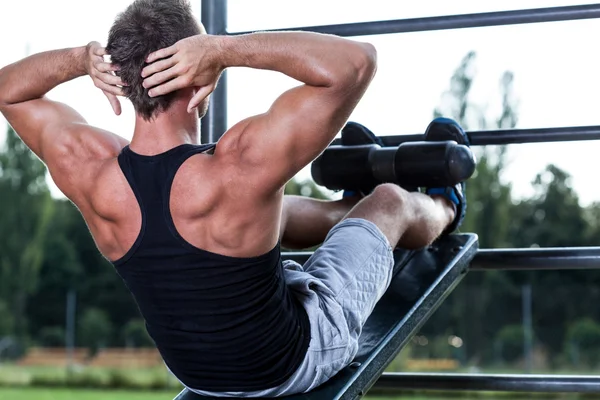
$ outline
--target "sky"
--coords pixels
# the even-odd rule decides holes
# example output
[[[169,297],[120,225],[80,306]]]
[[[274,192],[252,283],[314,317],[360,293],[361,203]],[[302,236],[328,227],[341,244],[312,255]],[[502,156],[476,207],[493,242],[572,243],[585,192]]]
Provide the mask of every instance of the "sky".
[[[600,20],[578,21],[360,37],[355,39],[371,42],[378,50],[379,68],[373,83],[350,119],[361,123],[380,135],[422,133],[431,119],[434,108],[440,104],[443,92],[449,88],[450,77],[468,51],[476,51],[476,75],[471,100],[484,110],[490,120],[497,118],[501,108],[499,81],[504,71],[513,71],[515,95],[518,100],[518,128],[600,125],[600,63],[595,38],[600,37]],[[376,20],[407,18],[594,3],[586,0],[425,0],[415,1],[377,0],[304,0],[300,1],[254,0],[228,0],[228,28],[229,32]],[[93,39],[105,44],[108,31],[116,15],[130,4],[131,0],[105,0],[99,3],[77,0],[0,0],[0,68],[29,54],[59,48],[83,46]],[[501,179],[512,184],[514,197],[519,198],[533,195],[531,180],[551,162],[573,175],[572,183],[584,205],[600,200],[600,186],[596,175],[599,165],[600,141],[562,143],[514,145],[508,149],[509,164]],[[278,73],[239,68],[228,71],[228,125],[255,114],[264,112],[281,93],[298,83]],[[125,100],[123,115],[116,117],[102,94],[86,76],[61,86],[48,94],[52,99],[64,102],[76,108],[90,123],[130,139],[133,131],[134,110]],[[200,18],[200,0],[191,0],[195,14]],[[0,118],[0,140],[5,121]],[[53,195],[60,196],[60,192],[52,185]]]

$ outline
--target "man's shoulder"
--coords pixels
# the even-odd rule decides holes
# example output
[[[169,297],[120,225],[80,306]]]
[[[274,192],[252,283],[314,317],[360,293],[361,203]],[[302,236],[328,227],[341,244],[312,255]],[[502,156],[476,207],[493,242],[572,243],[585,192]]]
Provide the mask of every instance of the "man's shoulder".
[[[62,146],[64,150],[56,153],[53,161],[51,170],[52,176],[58,186],[67,197],[77,204],[95,195],[97,189],[110,179],[115,176],[118,168],[117,158],[121,151],[129,142],[123,138],[106,130],[85,124],[72,124],[61,134]]]
[[[104,129],[85,124],[75,124],[69,129],[73,130],[74,136],[81,146],[81,157],[86,158],[90,161],[98,161],[100,162],[116,158],[125,146],[129,145],[129,141],[122,137],[114,133]]]

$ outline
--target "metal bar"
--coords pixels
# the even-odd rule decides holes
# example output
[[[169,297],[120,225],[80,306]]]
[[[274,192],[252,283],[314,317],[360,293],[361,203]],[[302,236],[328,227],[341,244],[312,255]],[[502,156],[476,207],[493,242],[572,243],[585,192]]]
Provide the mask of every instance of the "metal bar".
[[[494,249],[480,249],[471,263],[470,270],[553,270],[578,269],[600,269],[600,247],[573,247],[571,248]],[[283,259],[291,259],[303,264],[309,258],[312,253],[308,252],[294,252],[290,253],[283,253]]]
[[[600,126],[582,126],[578,127],[567,127],[527,129],[490,130],[484,131],[474,131],[466,132],[472,145],[500,145],[530,143],[553,142],[593,140],[600,140]],[[406,142],[424,141],[424,134],[413,134],[411,135],[402,135],[380,136],[384,146],[397,146]],[[335,139],[332,144],[337,145],[341,144],[340,139]]]
[[[559,393],[559,392],[594,393],[600,392],[600,376],[562,375],[511,375],[489,374],[464,374],[430,373],[384,373],[373,387],[374,391],[396,392],[403,390],[485,391],[532,392]]]
[[[227,128],[227,73],[223,72],[218,84],[211,96],[211,104],[207,113],[202,120],[201,129],[201,143],[215,143],[223,134]],[[221,35],[226,35],[227,11],[227,0],[202,0],[201,9],[201,20],[208,34]]]
[[[600,269],[600,247],[576,248],[556,248],[534,249],[483,249],[479,250],[471,265],[471,270],[554,270],[579,269]]]
[[[473,145],[499,145],[529,143],[553,142],[592,140],[600,140],[600,126],[581,126],[579,127],[562,127],[554,128],[522,129],[496,130],[471,132],[469,135]]]
[[[407,19],[342,24],[274,29],[268,31],[296,30],[317,32],[345,36],[360,36],[399,33],[483,27],[520,24],[600,18],[600,4],[544,8],[469,14]],[[243,34],[251,32],[237,32],[232,34]]]

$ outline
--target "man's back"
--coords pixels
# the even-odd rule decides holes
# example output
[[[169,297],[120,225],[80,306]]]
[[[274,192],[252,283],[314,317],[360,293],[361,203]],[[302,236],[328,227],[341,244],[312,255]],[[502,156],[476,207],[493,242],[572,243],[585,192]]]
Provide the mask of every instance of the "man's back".
[[[279,240],[281,216],[281,196],[276,193],[269,196],[262,193],[258,182],[261,178],[259,171],[243,163],[238,150],[234,148],[240,134],[238,127],[233,127],[221,141],[214,152],[195,154],[185,160],[175,174],[169,194],[169,208],[178,234],[194,246],[216,253],[233,257],[250,257],[263,254],[272,249]],[[117,260],[127,253],[134,243],[140,231],[142,219],[136,197],[118,164],[117,155],[97,165],[97,179],[83,200],[72,199],[79,207],[101,252],[111,261]],[[89,208],[79,203],[91,204]]]
[[[141,229],[132,247],[113,264],[134,296],[145,319],[148,331],[155,342],[167,366],[186,386],[215,391],[246,391],[266,389],[279,385],[287,380],[303,360],[310,338],[310,329],[306,312],[291,294],[284,281],[279,245],[256,257],[231,257],[198,248],[183,238],[174,223],[169,203],[175,198],[171,185],[181,165],[190,158],[212,149],[214,145],[181,145],[160,154],[149,156],[139,155],[126,146],[118,157],[118,163],[134,194],[141,213]]]

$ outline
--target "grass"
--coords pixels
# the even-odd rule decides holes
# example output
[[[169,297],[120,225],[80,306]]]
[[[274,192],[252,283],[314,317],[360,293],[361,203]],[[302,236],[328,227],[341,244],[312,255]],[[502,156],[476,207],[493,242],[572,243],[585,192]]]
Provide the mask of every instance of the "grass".
[[[98,400],[102,399],[115,400],[171,400],[181,388],[174,378],[169,378],[164,368],[158,368],[131,370],[113,370],[97,368],[82,369],[68,380],[66,371],[60,368],[38,367],[20,367],[12,365],[0,365],[0,400]],[[377,397],[373,394],[364,400],[454,400],[466,398],[470,399],[493,400],[535,399],[546,400],[600,399],[600,396],[587,396],[546,394],[506,393],[460,393],[424,392],[413,393],[407,392],[395,396]],[[515,372],[513,371],[493,371],[497,372]],[[66,384],[72,385],[67,389]]]
[[[40,388],[0,388],[0,400],[113,400],[172,400],[179,391],[134,391],[130,390],[126,391],[104,390],[68,389]],[[418,395],[406,395],[395,397],[368,397],[363,400],[455,400],[463,398],[492,400],[497,399],[510,399],[510,396],[497,397],[489,394],[485,396],[455,396],[447,397],[435,395],[429,396],[420,394]],[[540,397],[539,395],[531,398],[538,399],[558,399],[556,400],[578,399],[579,397],[575,395]],[[528,396],[518,398],[523,399]],[[584,397],[587,399],[593,397]]]
[[[0,391],[0,400],[102,400],[106,399],[111,400],[169,400],[174,398],[177,392],[150,392],[118,391],[86,390],[71,389],[19,388],[2,388]]]
[[[37,367],[23,367],[11,365],[0,366],[0,387],[15,387],[76,388],[81,389],[85,388],[105,390],[112,389],[117,390],[121,389],[145,391],[156,390],[177,390],[180,386],[176,379],[169,374],[165,368],[133,369],[80,368],[75,369],[70,375],[65,368]]]
[[[177,393],[168,391],[158,392],[113,391],[91,390],[63,389],[14,388],[16,389],[0,389],[0,400],[106,400],[169,400],[174,398]],[[393,398],[389,397],[383,398],[384,397],[371,398],[371,400],[437,400],[443,400],[442,398],[418,397],[399,397]]]

